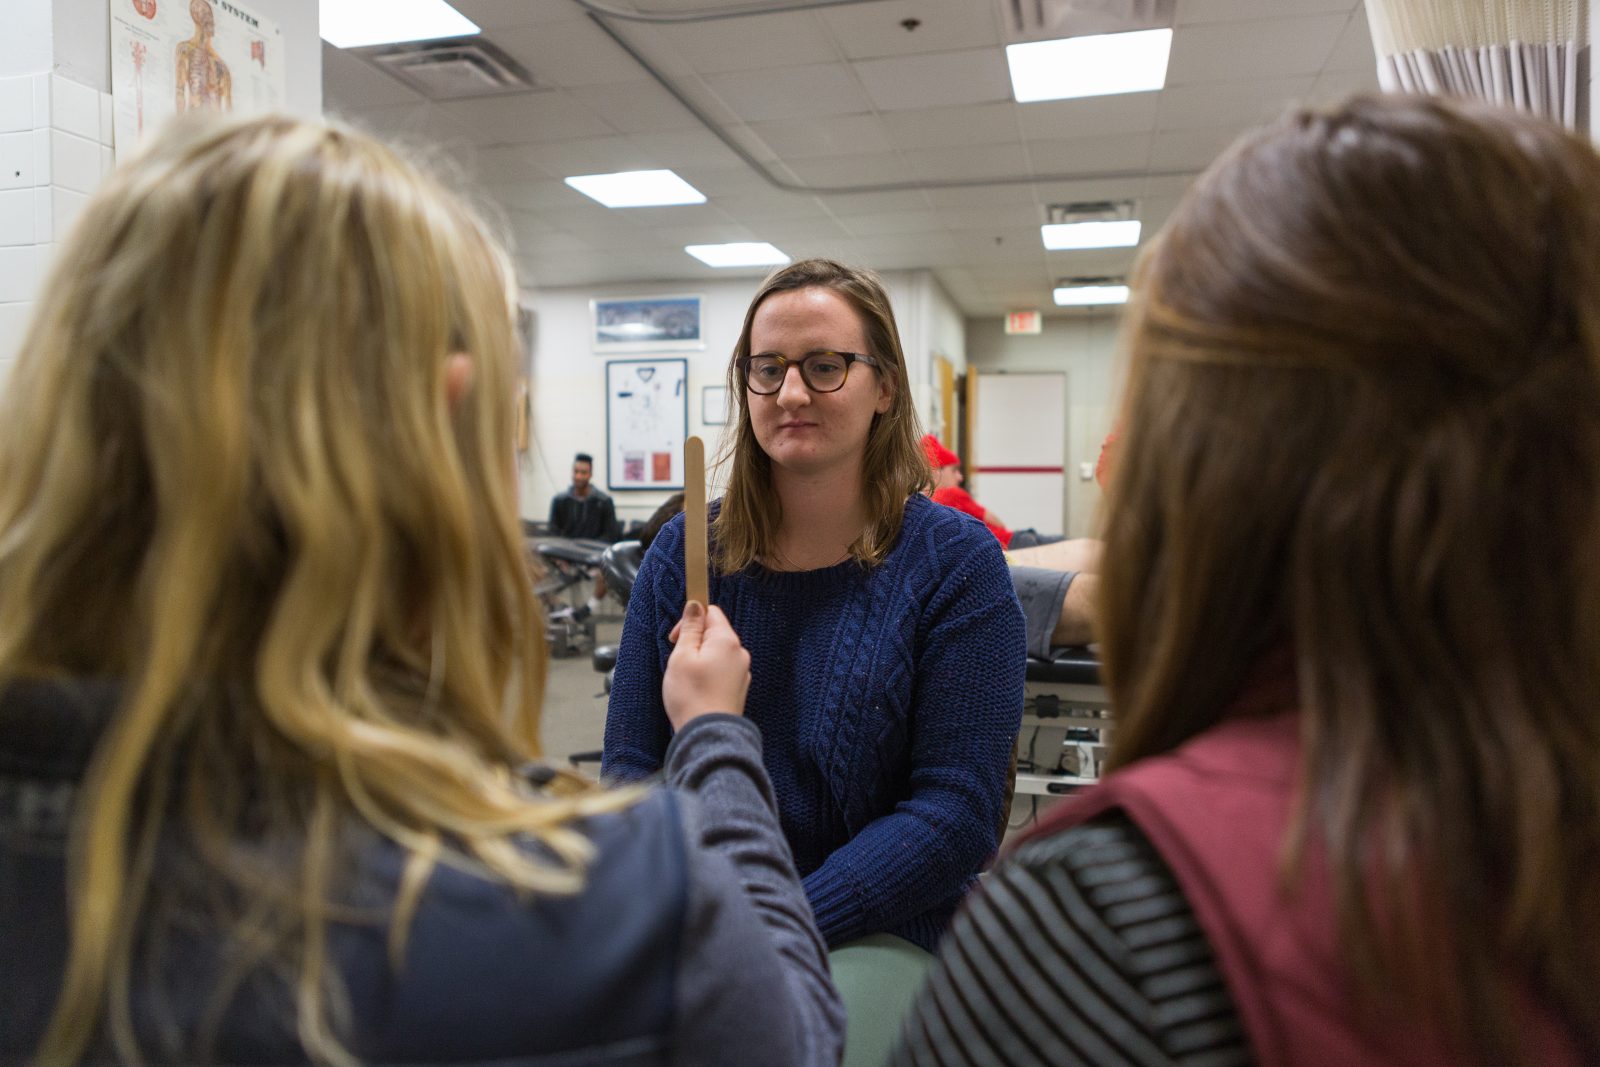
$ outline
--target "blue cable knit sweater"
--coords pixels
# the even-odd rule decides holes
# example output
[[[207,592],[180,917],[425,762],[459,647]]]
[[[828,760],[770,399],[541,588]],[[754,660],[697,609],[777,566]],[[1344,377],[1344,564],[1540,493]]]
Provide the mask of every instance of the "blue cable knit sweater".
[[[776,792],[781,823],[822,933],[830,947],[877,932],[893,933],[933,951],[950,917],[997,846],[1010,755],[1020,723],[1026,655],[1024,622],[1001,550],[985,526],[970,517],[916,495],[907,502],[901,536],[883,563],[869,570],[852,561],[815,571],[782,574],[757,567],[711,578],[710,599],[726,612],[752,659],[752,681],[745,712],[764,734],[765,763]],[[631,595],[606,722],[603,772],[621,781],[659,772],[671,734],[660,696],[660,682],[671,646],[666,637],[681,614],[684,598],[682,516],[663,528],[644,560]]]

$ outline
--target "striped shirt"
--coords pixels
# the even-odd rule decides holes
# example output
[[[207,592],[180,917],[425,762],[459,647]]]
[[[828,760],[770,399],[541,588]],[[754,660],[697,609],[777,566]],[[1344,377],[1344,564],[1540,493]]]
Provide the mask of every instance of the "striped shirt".
[[[905,1024],[893,1067],[991,1067],[995,1065],[1072,1064],[1207,1067],[1242,1067],[1252,1062],[1247,1040],[1208,943],[1172,874],[1148,840],[1124,815],[1115,814],[1027,843],[993,873],[954,922],[941,947],[939,959]]]

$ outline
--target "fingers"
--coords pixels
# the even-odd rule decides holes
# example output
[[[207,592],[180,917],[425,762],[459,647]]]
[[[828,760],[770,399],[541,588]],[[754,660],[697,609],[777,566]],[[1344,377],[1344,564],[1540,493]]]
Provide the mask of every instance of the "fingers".
[[[707,625],[707,616],[706,607],[697,601],[689,601],[685,606],[684,613],[669,638],[676,644],[696,650],[702,645]]]

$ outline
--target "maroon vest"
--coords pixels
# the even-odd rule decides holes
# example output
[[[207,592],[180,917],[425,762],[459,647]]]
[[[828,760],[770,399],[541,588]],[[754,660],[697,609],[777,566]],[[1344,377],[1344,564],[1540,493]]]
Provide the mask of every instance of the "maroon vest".
[[[1152,843],[1172,871],[1206,935],[1261,1067],[1346,1067],[1380,1064],[1453,1067],[1473,1060],[1451,1051],[1441,1036],[1407,1020],[1388,1018],[1362,1023],[1350,974],[1337,949],[1336,923],[1325,857],[1309,848],[1304,872],[1292,895],[1280,889],[1279,862],[1291,817],[1299,772],[1299,715],[1289,711],[1264,718],[1231,718],[1169,754],[1139,761],[1049,813],[1035,833],[1045,834],[1076,825],[1114,808],[1125,812]],[[1559,1067],[1582,1063],[1574,1044],[1545,1011],[1530,1010],[1522,1028],[1529,1063]]]

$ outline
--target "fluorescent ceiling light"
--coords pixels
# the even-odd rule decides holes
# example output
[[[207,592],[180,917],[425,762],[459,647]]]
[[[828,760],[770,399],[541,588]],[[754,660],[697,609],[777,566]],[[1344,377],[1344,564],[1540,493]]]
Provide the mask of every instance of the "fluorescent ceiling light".
[[[1016,101],[1027,102],[1159,90],[1164,86],[1173,31],[1169,28],[1107,34],[1008,45],[1006,51]]]
[[[671,170],[644,170],[568,177],[564,179],[566,184],[606,206],[613,208],[693,204],[705,203],[706,197]]]
[[[685,252],[711,267],[722,268],[783,265],[790,262],[790,257],[768,242],[736,242],[732,243],[685,246]]]
[[[1048,250],[1070,250],[1127,247],[1138,245],[1142,223],[1138,220],[1121,220],[1050,224],[1041,225],[1041,234],[1044,246]]]
[[[1126,303],[1129,297],[1129,287],[1125,285],[1089,285],[1087,286],[1068,286],[1055,288],[1053,294],[1057,306],[1094,306]]]
[[[320,36],[335,47],[344,49],[413,41],[474,35],[481,29],[444,0],[320,0]]]

